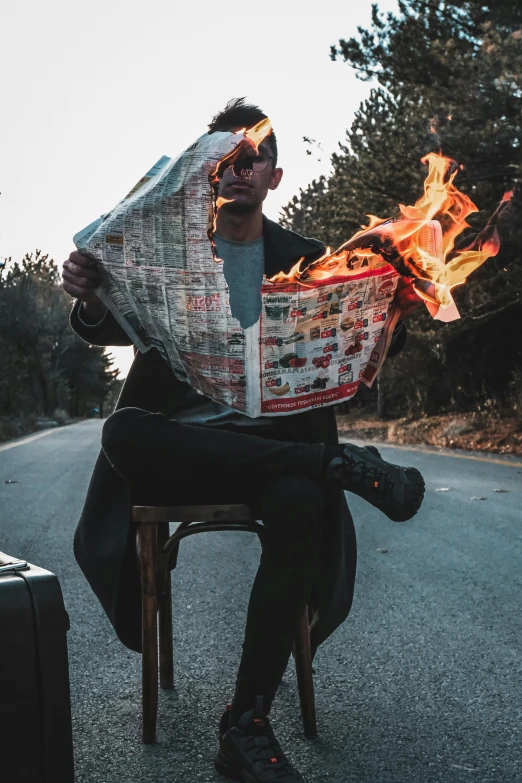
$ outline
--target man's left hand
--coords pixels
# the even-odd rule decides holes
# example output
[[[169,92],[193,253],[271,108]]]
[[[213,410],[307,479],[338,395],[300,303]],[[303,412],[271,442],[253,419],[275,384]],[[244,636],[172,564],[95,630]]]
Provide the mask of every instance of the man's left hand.
[[[403,277],[399,277],[396,290],[395,298],[395,302],[398,306],[401,312],[401,320],[409,316],[423,301],[416,292],[413,285],[413,281],[411,278]]]

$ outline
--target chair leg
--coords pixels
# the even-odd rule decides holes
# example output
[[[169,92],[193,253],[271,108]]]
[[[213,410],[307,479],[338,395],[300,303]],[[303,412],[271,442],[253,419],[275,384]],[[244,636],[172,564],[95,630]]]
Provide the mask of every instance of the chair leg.
[[[142,686],[143,742],[149,744],[155,743],[158,697],[158,659],[157,614],[156,564],[157,552],[157,525],[152,523],[141,523],[138,527],[138,553],[140,562],[142,589]]]
[[[162,689],[173,688],[173,640],[172,617],[171,573],[169,569],[165,576],[166,564],[162,549],[169,536],[169,523],[159,523],[158,528],[158,579],[159,635],[160,683]]]
[[[308,613],[308,606],[306,606],[301,619],[294,652],[298,685],[299,695],[305,736],[309,739],[314,739],[317,735],[314,688],[310,640],[310,631]]]

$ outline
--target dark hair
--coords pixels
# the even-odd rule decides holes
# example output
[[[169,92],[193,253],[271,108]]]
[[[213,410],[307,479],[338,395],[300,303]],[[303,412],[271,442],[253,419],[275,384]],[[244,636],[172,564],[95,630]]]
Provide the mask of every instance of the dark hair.
[[[228,131],[232,128],[236,128],[240,127],[251,128],[259,122],[267,117],[258,106],[246,103],[244,97],[229,101],[223,110],[216,114],[212,119],[208,127],[208,134],[221,131]],[[272,150],[274,161],[274,167],[277,163],[277,142],[273,130],[266,140],[270,145]]]

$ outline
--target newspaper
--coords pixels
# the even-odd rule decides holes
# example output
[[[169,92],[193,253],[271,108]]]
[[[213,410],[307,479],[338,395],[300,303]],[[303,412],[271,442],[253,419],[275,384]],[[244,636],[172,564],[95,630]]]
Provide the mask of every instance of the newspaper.
[[[256,389],[252,389],[252,406],[263,415],[290,413],[321,405],[337,403],[354,396],[361,381],[370,387],[387,352],[399,314],[398,308],[390,308],[394,296],[398,275],[391,266],[383,264],[380,269],[363,269],[349,276],[339,276],[320,281],[313,281],[307,286],[298,283],[280,284],[265,283],[262,289],[262,312],[251,365],[260,368]]]
[[[114,209],[75,235],[75,246],[98,260],[103,281],[96,293],[141,352],[156,348],[178,378],[187,382],[200,393],[252,417],[288,414],[349,399],[355,394],[361,382],[371,385],[386,355],[399,313],[392,303],[399,273],[379,256],[370,263],[362,259],[341,274],[321,280],[271,282],[265,278],[262,287],[262,310],[259,322],[244,331],[231,313],[222,263],[216,257],[209,231],[215,212],[215,194],[209,180],[221,160],[246,139],[242,133],[204,134],[175,160],[163,156]]]

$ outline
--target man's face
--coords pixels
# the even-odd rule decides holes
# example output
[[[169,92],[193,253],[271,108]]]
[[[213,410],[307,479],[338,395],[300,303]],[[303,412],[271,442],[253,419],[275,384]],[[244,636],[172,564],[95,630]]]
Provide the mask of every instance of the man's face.
[[[236,163],[225,170],[219,185],[219,195],[231,203],[223,204],[222,208],[233,212],[246,213],[256,210],[265,199],[269,190],[277,189],[283,173],[281,168],[274,167],[273,156],[271,146],[266,141],[259,144],[257,155],[253,149],[246,150]],[[245,167],[241,166],[241,161],[245,161]]]

